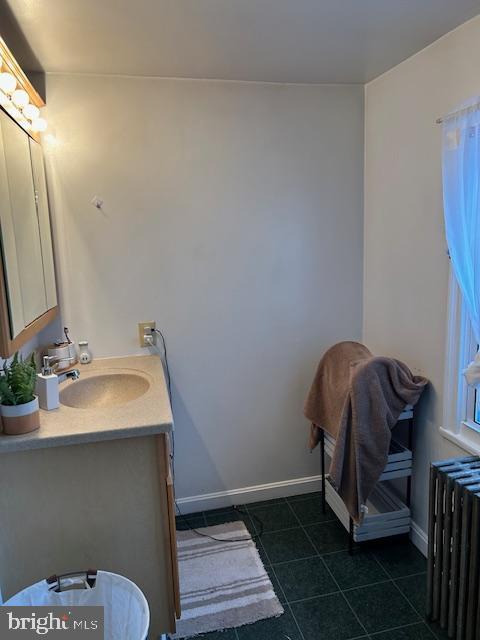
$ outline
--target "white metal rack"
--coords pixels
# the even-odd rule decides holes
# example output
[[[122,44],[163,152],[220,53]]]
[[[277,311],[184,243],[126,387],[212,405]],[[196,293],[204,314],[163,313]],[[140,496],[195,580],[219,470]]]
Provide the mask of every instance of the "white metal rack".
[[[410,529],[410,508],[412,464],[413,460],[412,451],[413,407],[407,406],[400,416],[398,422],[405,420],[408,424],[408,447],[404,446],[392,439],[386,466],[367,502],[368,513],[366,513],[361,524],[355,524],[349,514],[343,501],[334,488],[325,472],[325,454],[332,458],[336,440],[322,430],[320,439],[321,451],[322,496],[323,509],[325,513],[327,502],[349,533],[349,550],[353,551],[353,543],[408,533]],[[403,477],[407,478],[407,484],[405,502],[389,488],[383,482]]]

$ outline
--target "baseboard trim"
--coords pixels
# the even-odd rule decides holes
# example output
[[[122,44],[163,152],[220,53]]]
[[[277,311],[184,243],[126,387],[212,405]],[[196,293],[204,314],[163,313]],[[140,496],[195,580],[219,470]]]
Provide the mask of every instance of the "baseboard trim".
[[[321,490],[321,475],[299,478],[222,491],[179,498],[176,501],[183,513],[188,513],[249,503],[264,500],[289,496],[317,491]]]
[[[321,475],[311,476],[233,489],[179,498],[176,501],[182,513],[187,514],[211,509],[227,507],[270,499],[290,496],[300,494],[305,494],[321,490]],[[412,521],[410,537],[412,542],[426,558],[428,551],[428,536],[416,522]]]
[[[418,524],[413,521],[411,523],[411,531],[410,535],[412,543],[414,544],[425,557],[427,557],[428,551],[428,535],[420,528]]]

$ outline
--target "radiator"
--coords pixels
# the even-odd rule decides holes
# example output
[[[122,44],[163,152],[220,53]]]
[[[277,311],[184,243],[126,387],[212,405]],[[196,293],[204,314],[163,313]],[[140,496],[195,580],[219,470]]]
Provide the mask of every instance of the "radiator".
[[[461,457],[433,463],[430,470],[427,588],[427,618],[432,621],[437,621],[448,633],[448,637],[457,640],[480,640],[480,592],[479,588],[480,552],[480,457]]]

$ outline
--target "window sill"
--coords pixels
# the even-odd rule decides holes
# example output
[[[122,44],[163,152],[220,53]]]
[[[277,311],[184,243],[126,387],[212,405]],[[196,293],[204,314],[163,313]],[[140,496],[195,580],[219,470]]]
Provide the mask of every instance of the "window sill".
[[[480,455],[480,434],[464,424],[462,424],[459,432],[453,432],[440,426],[440,432],[444,438],[455,444],[467,452],[474,455]]]

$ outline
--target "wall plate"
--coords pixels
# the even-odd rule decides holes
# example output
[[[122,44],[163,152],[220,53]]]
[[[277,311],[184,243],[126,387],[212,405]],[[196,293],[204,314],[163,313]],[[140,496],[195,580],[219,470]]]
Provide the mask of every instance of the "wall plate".
[[[156,327],[156,321],[150,321],[148,322],[144,322],[138,323],[138,327],[139,341],[140,347],[147,347],[152,345],[150,344],[156,344],[156,335],[155,331],[153,331]],[[152,335],[152,343],[148,344],[145,340],[146,335]]]

